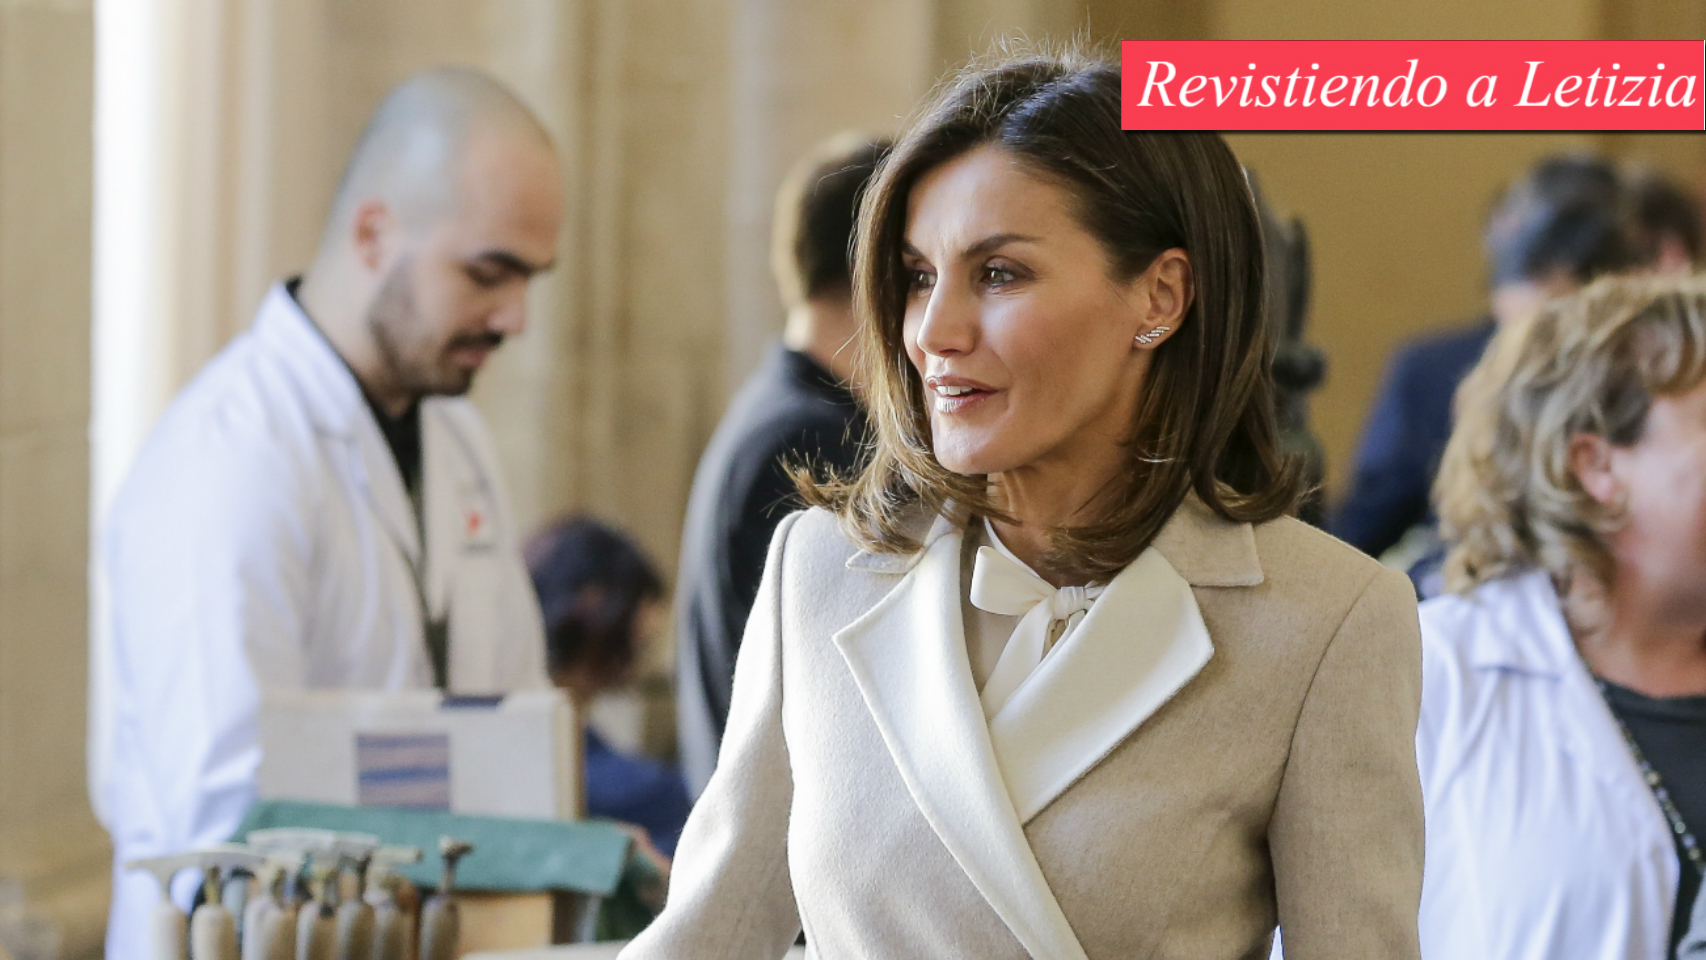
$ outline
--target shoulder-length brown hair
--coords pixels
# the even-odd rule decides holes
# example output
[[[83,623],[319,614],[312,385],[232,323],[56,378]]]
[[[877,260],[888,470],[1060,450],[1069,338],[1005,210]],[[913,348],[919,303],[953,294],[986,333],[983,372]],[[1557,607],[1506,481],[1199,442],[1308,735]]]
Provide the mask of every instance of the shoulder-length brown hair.
[[[1070,54],[1022,57],[968,68],[945,83],[900,138],[863,199],[856,253],[855,302],[860,318],[859,379],[875,433],[867,464],[855,479],[800,485],[806,501],[836,511],[848,536],[870,551],[905,554],[920,548],[910,518],[918,505],[963,524],[971,515],[1004,517],[989,495],[987,477],[955,474],[934,457],[924,388],[906,353],[902,330],[909,280],[902,261],[909,193],[924,174],[984,144],[1006,149],[1073,197],[1076,219],[1101,242],[1113,279],[1126,282],[1145,271],[1162,251],[1182,247],[1191,259],[1195,295],[1176,332],[1157,348],[1140,399],[1136,434],[1129,441],[1128,470],[1100,496],[1097,523],[1051,530],[1053,569],[1097,578],[1111,576],[1141,553],[1192,490],[1216,513],[1234,522],[1267,522],[1294,507],[1299,491],[1298,469],[1279,446],[1270,368],[1272,348],[1263,312],[1265,269],[1258,215],[1243,171],[1222,138],[1210,133],[1122,132],[1118,67]]]

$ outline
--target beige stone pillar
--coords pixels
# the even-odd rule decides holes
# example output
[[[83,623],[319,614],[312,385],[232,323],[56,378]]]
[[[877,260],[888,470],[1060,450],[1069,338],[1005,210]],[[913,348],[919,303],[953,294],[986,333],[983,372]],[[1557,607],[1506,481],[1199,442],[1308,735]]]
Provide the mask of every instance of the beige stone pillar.
[[[85,800],[83,765],[87,540],[91,134],[94,26],[90,4],[76,0],[0,0],[0,876],[20,880],[32,904],[61,928],[68,958],[97,949],[103,928],[109,852]]]
[[[753,368],[765,345],[780,333],[781,307],[770,272],[769,247],[774,194],[787,170],[811,145],[849,128],[875,135],[894,135],[941,76],[1007,38],[1067,40],[1084,15],[1078,0],[871,0],[854,5],[827,0],[737,0],[730,69],[731,153],[727,246],[727,326],[725,378],[731,389]]]
[[[737,0],[730,72],[731,117],[726,289],[725,384],[732,389],[749,373],[768,344],[780,334],[783,316],[770,265],[771,222],[776,190],[797,159],[818,142],[845,129],[891,137],[937,76],[935,5],[904,0],[877,0],[856,4],[824,0]]]

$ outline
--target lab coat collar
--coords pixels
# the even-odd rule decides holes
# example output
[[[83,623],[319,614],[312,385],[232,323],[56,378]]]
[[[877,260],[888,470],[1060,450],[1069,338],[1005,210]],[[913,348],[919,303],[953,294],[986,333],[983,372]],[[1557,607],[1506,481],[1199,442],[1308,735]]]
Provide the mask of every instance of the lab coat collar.
[[[264,298],[254,325],[254,336],[286,357],[288,368],[301,377],[298,398],[318,430],[351,443],[356,450],[351,462],[357,479],[393,541],[413,565],[422,563],[420,527],[397,465],[355,375],[290,292],[295,279],[275,283]],[[423,485],[428,485],[426,466],[432,439],[428,436],[430,419],[422,413]]]
[[[253,328],[255,337],[290,358],[290,369],[302,378],[300,399],[318,429],[341,437],[353,438],[364,420],[371,421],[372,417],[359,384],[349,367],[291,294],[292,279],[274,284],[268,291],[259,309]]]
[[[1533,571],[1515,577],[1490,582],[1476,589],[1467,601],[1483,608],[1484,616],[1477,618],[1469,653],[1470,664],[1475,668],[1509,670],[1556,679],[1582,665],[1562,609],[1561,602],[1549,575],[1543,571]]]
[[[1469,660],[1474,669],[1508,671],[1555,684],[1562,742],[1599,780],[1622,792],[1632,804],[1652,801],[1610,709],[1576,647],[1556,589],[1547,571],[1532,572],[1482,585],[1467,599],[1481,608],[1470,643]]]

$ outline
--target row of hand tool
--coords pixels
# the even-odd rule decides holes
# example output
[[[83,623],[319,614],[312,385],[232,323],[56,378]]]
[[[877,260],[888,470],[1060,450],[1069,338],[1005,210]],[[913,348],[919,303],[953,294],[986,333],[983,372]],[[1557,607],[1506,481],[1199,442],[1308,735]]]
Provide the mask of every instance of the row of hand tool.
[[[455,960],[459,953],[460,916],[452,896],[458,859],[472,851],[472,844],[449,836],[439,839],[444,871],[438,889],[423,902],[418,890],[398,870],[423,859],[418,847],[386,846],[374,835],[311,829],[282,828],[252,831],[243,844],[227,844],[186,854],[131,861],[127,867],[153,873],[163,894],[150,925],[152,960]],[[191,915],[179,908],[172,897],[173,880],[186,870],[199,871],[201,896]]]

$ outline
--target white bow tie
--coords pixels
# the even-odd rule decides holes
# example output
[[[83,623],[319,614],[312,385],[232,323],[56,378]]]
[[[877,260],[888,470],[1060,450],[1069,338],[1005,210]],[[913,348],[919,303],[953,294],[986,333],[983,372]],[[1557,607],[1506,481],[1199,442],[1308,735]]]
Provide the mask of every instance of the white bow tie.
[[[1066,621],[1057,643],[1064,641],[1105,589],[1105,585],[1054,587],[1018,561],[990,547],[979,547],[975,558],[970,595],[972,605],[989,613],[1021,617],[980,695],[986,718],[993,718],[1041,662],[1050,649],[1049,636],[1054,621]]]

